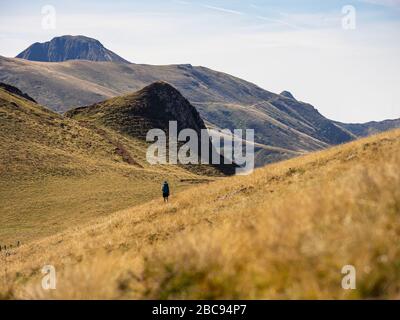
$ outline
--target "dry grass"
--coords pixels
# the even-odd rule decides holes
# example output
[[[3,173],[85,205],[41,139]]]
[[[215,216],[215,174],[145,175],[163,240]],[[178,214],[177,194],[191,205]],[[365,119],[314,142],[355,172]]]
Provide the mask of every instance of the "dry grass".
[[[400,130],[384,134],[266,167],[247,177],[233,177],[184,191],[173,197],[168,205],[155,201],[115,213],[92,224],[24,245],[3,255],[2,286],[3,298],[49,298],[66,299],[96,298],[117,299],[121,298],[202,299],[253,298],[257,299],[332,298],[338,299],[359,298],[400,298],[400,250],[398,245],[400,238]],[[58,289],[48,292],[40,288],[41,275],[39,271],[44,264],[53,264],[58,270]],[[348,291],[341,288],[342,267],[348,264],[355,265],[357,272],[357,289]]]
[[[182,167],[172,166],[157,167],[149,165],[145,157],[147,145],[143,141],[122,135],[106,128],[95,127],[63,117],[20,97],[0,89],[0,245],[14,245],[19,241],[23,243],[62,231],[71,226],[78,226],[98,217],[151,200],[160,196],[161,183],[166,179],[177,192],[192,185],[188,180],[203,181],[209,179],[189,172]]]

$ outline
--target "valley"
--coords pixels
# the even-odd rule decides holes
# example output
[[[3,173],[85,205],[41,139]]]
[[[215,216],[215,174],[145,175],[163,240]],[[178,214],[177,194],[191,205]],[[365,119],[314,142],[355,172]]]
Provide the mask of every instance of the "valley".
[[[175,192],[186,188],[194,183],[211,180],[221,174],[211,167],[201,167],[202,172],[174,165],[152,166],[146,160],[147,143],[141,135],[128,136],[106,127],[96,126],[64,117],[44,108],[23,96],[0,88],[0,179],[1,183],[0,194],[1,203],[0,216],[0,244],[22,243],[61,231],[70,226],[76,226],[115,211],[148,201],[159,195],[161,182],[168,179]]]
[[[229,74],[190,64],[154,65],[131,63],[105,47],[96,39],[83,36],[61,36],[42,43],[36,42],[13,58],[0,57],[0,299],[351,299],[399,299],[400,223],[400,119],[364,123],[343,123],[326,118],[314,106],[298,100],[287,90],[277,94]],[[187,164],[173,161],[173,148],[187,147],[188,138],[173,140],[174,133],[185,129],[208,140],[227,137],[235,129],[254,129],[254,139],[244,140],[254,148],[256,170],[245,176],[238,176],[239,162],[230,163],[214,144],[202,149],[198,140],[190,150],[194,157],[209,160],[216,154],[217,162]],[[162,164],[149,161],[148,152],[152,140],[147,139],[152,128],[162,133],[160,140],[173,143],[153,154],[174,164]],[[356,288],[345,291],[341,283],[343,266],[351,266],[357,271]],[[57,271],[57,290],[43,290],[43,266]],[[163,201],[161,190],[164,181],[168,181],[170,192],[168,203]]]

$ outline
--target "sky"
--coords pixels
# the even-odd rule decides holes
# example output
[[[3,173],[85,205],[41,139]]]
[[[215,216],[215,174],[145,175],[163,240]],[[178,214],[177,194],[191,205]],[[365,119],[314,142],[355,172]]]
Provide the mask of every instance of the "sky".
[[[104,46],[131,62],[150,64],[174,64],[187,63],[204,66],[242,78],[272,92],[290,91],[297,99],[312,104],[324,115],[331,119],[346,122],[362,122],[400,118],[400,0],[320,0],[252,0],[248,1],[230,0],[165,0],[129,1],[125,0],[103,1],[99,0],[79,1],[23,1],[19,0],[7,1],[0,0],[0,56],[13,57],[33,43],[47,41],[54,37],[67,34],[88,36],[100,40]]]

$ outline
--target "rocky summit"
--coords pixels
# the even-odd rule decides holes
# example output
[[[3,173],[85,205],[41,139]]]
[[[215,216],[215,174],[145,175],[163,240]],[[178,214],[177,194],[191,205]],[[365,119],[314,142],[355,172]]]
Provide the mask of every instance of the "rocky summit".
[[[98,40],[83,36],[73,36],[67,35],[65,36],[55,37],[50,41],[42,43],[37,42],[28,47],[28,48],[15,57],[18,58],[34,61],[51,62],[58,62],[70,60],[111,61],[112,62],[129,63],[129,62],[103,46]]]

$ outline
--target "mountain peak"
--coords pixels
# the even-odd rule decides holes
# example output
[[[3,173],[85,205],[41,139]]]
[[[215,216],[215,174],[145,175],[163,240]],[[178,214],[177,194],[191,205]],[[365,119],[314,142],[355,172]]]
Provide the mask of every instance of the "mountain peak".
[[[167,82],[157,81],[134,93],[109,99],[90,106],[77,108],[66,112],[65,116],[77,120],[81,120],[92,123],[97,126],[103,126],[108,127],[118,132],[131,137],[145,140],[149,130],[157,128],[162,130],[169,136],[169,126],[171,121],[176,122],[178,131],[185,129],[190,129],[194,130],[199,138],[202,137],[202,130],[207,130],[204,122],[197,110],[180,92]],[[230,175],[235,173],[236,164],[225,164],[224,158],[220,155],[220,164],[211,164],[203,169],[198,168],[195,170],[208,170],[212,167],[220,173]],[[214,149],[210,142],[210,147],[208,155],[211,157]],[[201,144],[198,148],[201,156]],[[210,157],[210,164],[212,160]]]
[[[179,91],[167,82],[157,81],[147,86],[136,92],[126,95],[109,99],[87,107],[81,107],[69,111],[65,114],[70,117],[79,116],[86,116],[90,115],[91,119],[97,119],[112,126],[116,126],[117,130],[130,133],[133,128],[133,135],[137,134],[142,137],[146,137],[146,131],[150,128],[168,128],[168,121],[178,121],[178,127],[185,128],[192,128],[197,131],[206,128],[204,123],[197,111]],[[140,127],[147,130],[136,130],[131,123],[136,123],[139,118],[143,120]],[[144,124],[153,123],[147,128]]]
[[[163,81],[156,81],[146,86],[137,92],[138,93],[158,93],[165,92],[170,94],[173,93],[178,93],[180,96],[180,92],[173,86],[167,82]]]
[[[42,43],[36,42],[15,57],[18,58],[34,61],[53,62],[58,62],[70,60],[108,61],[125,63],[129,63],[129,62],[103,46],[99,40],[80,35],[75,36],[69,35],[63,35],[65,36],[56,37],[47,42]]]
[[[287,91],[282,91],[280,94],[280,95],[290,99],[296,100],[296,99],[292,94],[291,92]]]
[[[140,90],[153,90],[172,89],[177,91],[172,85],[165,81],[163,81],[159,80],[161,81],[156,81],[146,86],[142,89]]]

